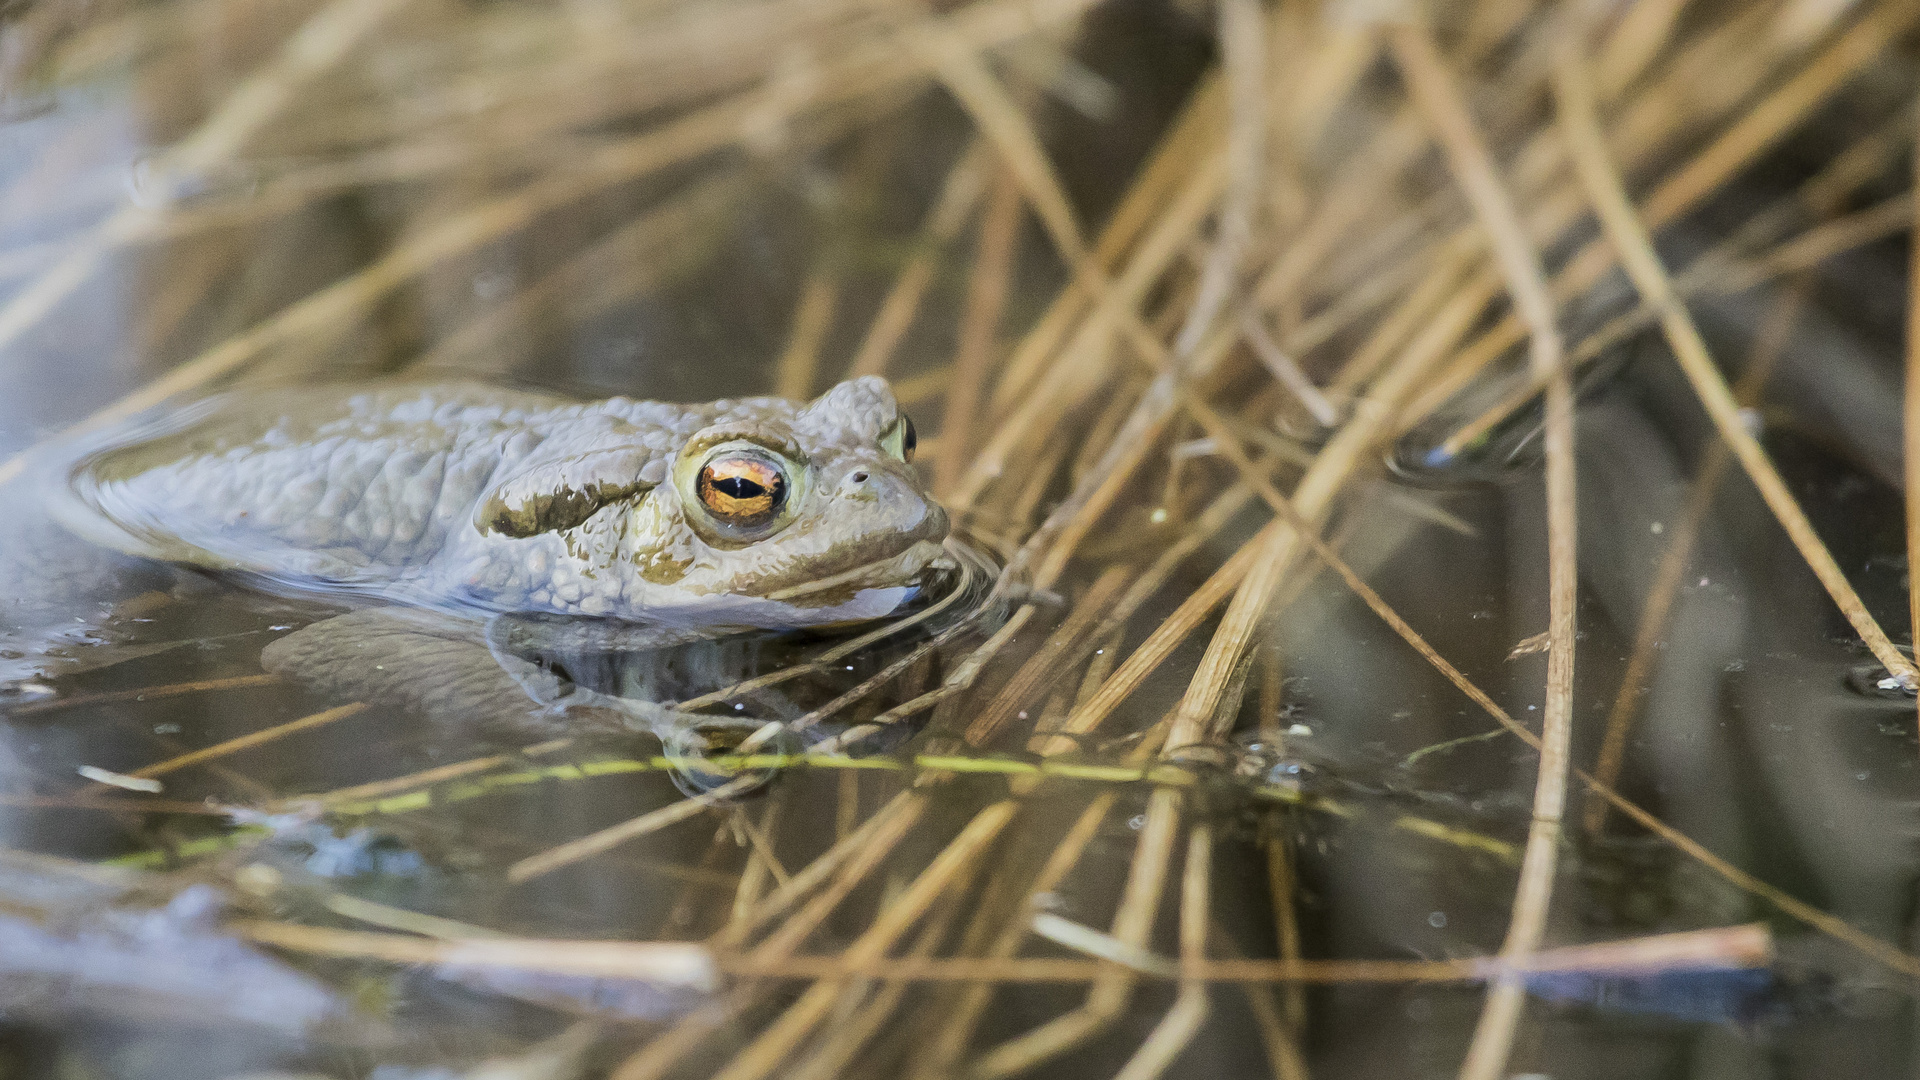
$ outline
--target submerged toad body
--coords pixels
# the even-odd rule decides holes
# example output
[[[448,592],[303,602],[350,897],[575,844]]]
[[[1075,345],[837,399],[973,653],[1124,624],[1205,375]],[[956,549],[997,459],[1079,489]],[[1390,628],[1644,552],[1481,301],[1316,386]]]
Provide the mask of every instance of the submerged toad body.
[[[809,404],[763,397],[690,406],[615,398],[586,404],[471,384],[392,385],[376,389],[244,392],[216,398],[153,423],[104,437],[74,459],[55,495],[55,516],[68,530],[107,547],[148,558],[262,575],[285,585],[344,591],[464,616],[581,616],[600,626],[629,625],[647,643],[662,644],[747,628],[820,625],[884,616],[911,594],[915,577],[940,555],[949,522],[910,467],[915,435],[884,381],[867,377],[842,384]],[[430,624],[379,609],[346,628],[311,627],[269,649],[268,667],[289,666],[352,630],[359,647],[400,625],[411,634]]]
[[[866,378],[842,384],[809,405],[768,398],[686,405],[616,399],[580,404],[470,384],[398,386],[369,391],[281,391],[220,397],[84,455],[70,474],[71,501],[61,522],[87,538],[136,555],[342,587],[428,607],[593,616],[693,627],[803,625],[883,614],[899,603],[902,585],[938,554],[948,522],[909,468],[913,433],[882,379]]]

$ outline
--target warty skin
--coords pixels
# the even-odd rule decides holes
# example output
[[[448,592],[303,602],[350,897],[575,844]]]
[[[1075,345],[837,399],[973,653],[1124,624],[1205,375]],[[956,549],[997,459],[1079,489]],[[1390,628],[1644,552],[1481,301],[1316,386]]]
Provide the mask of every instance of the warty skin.
[[[908,463],[910,432],[884,380],[868,377],[841,384],[809,404],[759,397],[688,405],[615,398],[585,403],[464,382],[241,392],[217,397],[162,419],[93,439],[72,458],[51,495],[57,519],[72,532],[130,555],[263,575],[286,586],[349,590],[392,601],[453,611],[591,616],[678,627],[775,627],[830,623],[885,614],[906,595],[906,583],[938,555],[949,524]],[[757,528],[735,528],[701,502],[702,463],[744,456],[777,469],[785,486],[779,519]]]

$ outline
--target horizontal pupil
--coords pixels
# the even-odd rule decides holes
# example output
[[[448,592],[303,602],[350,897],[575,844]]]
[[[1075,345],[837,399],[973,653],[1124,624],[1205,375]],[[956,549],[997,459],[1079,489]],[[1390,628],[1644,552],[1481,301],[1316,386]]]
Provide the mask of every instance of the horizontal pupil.
[[[739,477],[728,477],[712,484],[715,489],[732,498],[744,500],[765,497],[768,493],[765,487],[750,480]]]

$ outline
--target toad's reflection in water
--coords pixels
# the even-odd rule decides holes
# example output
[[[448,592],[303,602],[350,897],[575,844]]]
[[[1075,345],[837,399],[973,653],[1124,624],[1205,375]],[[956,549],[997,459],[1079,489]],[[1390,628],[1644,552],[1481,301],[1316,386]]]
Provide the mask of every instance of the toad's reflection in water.
[[[862,623],[909,610],[929,584],[978,579],[979,562],[947,540],[948,519],[913,470],[914,431],[881,378],[845,382],[809,404],[765,397],[687,406],[618,398],[586,403],[462,382],[234,393],[92,438],[65,450],[39,481],[51,516],[68,531],[111,553],[241,575],[273,591],[365,598],[377,604],[308,626],[268,645],[261,659],[267,670],[348,698],[396,703],[484,728],[558,733],[612,727],[663,732],[688,718],[656,702],[689,695],[626,662],[633,656],[730,637]],[[706,665],[735,679],[752,673],[736,664]]]

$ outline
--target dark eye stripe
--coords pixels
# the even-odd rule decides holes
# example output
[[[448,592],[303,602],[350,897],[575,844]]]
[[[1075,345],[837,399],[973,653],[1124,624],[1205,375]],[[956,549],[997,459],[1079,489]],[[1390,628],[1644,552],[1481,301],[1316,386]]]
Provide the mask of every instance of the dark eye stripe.
[[[767,489],[759,484],[742,477],[731,477],[715,481],[713,487],[724,494],[736,499],[751,499],[765,497],[768,493]]]
[[[785,505],[787,494],[787,478],[778,466],[756,455],[719,457],[703,466],[697,484],[699,499],[711,517],[719,523],[738,528],[757,528],[777,519]]]

